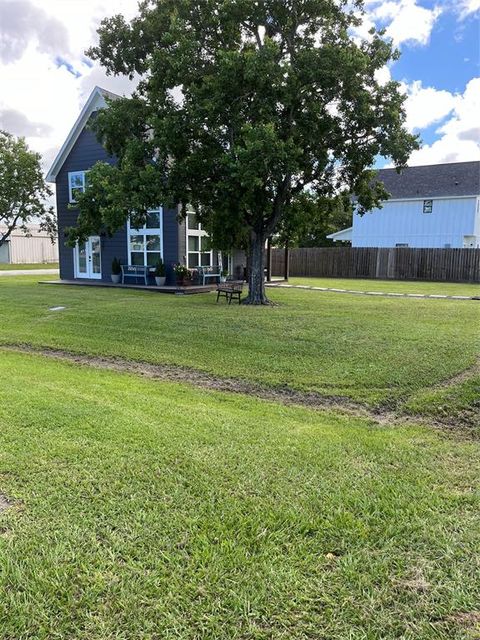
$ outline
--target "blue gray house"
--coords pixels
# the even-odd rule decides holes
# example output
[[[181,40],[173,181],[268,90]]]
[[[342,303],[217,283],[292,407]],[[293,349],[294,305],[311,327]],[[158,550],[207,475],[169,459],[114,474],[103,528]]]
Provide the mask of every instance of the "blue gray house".
[[[377,179],[384,183],[385,188],[390,194],[390,199],[383,203],[382,208],[377,208],[361,216],[354,212],[352,227],[327,236],[335,241],[350,241],[353,247],[401,247],[424,248],[480,248],[480,161],[455,163],[408,167],[399,174],[395,169],[385,169],[378,171]]]
[[[213,250],[209,247],[207,234],[198,222],[193,211],[189,213],[186,220],[178,218],[178,208],[171,209],[160,206],[150,211],[146,225],[140,229],[131,228],[129,223],[110,238],[105,234],[89,237],[85,243],[78,244],[74,249],[65,245],[65,228],[75,225],[78,212],[74,209],[76,193],[86,188],[86,173],[98,160],[114,164],[117,160],[108,154],[87,125],[93,114],[100,109],[107,108],[106,97],[113,99],[119,97],[97,86],[91,94],[47,174],[47,182],[55,182],[58,223],[60,277],[64,280],[92,280],[111,281],[111,261],[117,257],[123,265],[154,266],[161,258],[167,267],[167,284],[174,284],[173,263],[183,263],[193,270],[197,267],[221,267],[237,278],[242,277],[245,260],[243,252],[234,250],[227,253]]]

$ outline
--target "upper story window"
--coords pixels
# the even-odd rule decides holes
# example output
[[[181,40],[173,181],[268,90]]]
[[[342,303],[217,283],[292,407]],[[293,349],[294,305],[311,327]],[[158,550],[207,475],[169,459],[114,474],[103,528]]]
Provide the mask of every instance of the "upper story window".
[[[69,203],[76,203],[76,194],[84,192],[87,186],[86,171],[78,171],[74,172],[68,172],[69,192]]]
[[[424,214],[428,214],[432,213],[433,207],[433,200],[424,200],[423,203],[423,212]]]
[[[188,208],[187,219],[187,264],[188,268],[195,268],[199,266],[212,266],[212,252],[209,246],[209,240],[207,232],[203,230],[201,225],[198,221],[196,214],[191,208]]]
[[[155,266],[163,256],[162,215],[162,208],[154,209],[148,211],[146,220],[146,224],[139,228],[133,228],[128,221],[128,259],[130,265],[145,266]]]

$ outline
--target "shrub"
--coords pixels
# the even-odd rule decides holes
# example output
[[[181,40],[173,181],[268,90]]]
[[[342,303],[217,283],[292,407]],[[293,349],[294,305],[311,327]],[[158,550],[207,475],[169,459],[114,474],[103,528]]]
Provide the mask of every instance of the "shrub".
[[[121,264],[118,258],[115,257],[112,261],[111,271],[112,275],[120,275],[121,273]]]
[[[159,259],[155,266],[155,277],[165,277],[165,266],[162,260],[160,259]]]

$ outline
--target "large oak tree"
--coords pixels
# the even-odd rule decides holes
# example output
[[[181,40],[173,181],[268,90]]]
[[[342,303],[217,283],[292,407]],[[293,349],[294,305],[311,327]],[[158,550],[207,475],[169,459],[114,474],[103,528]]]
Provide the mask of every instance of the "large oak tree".
[[[140,83],[132,98],[116,100],[96,119],[95,128],[102,142],[119,160],[117,167],[101,165],[89,174],[90,188],[80,199],[79,227],[71,233],[71,241],[102,226],[113,232],[133,213],[141,221],[147,208],[158,204],[192,204],[217,246],[247,245],[250,261],[248,304],[266,304],[263,276],[265,240],[285,224],[299,195],[305,192],[328,198],[347,188],[356,193],[360,209],[372,209],[386,194],[369,169],[379,155],[391,158],[397,167],[404,165],[418,142],[404,127],[403,97],[396,82],[378,83],[376,73],[397,55],[381,34],[372,31],[367,42],[354,39],[352,32],[361,20],[362,0],[147,0],[140,5],[139,15],[128,24],[121,15],[103,21],[99,31],[99,45],[87,52],[112,74],[140,75]]]

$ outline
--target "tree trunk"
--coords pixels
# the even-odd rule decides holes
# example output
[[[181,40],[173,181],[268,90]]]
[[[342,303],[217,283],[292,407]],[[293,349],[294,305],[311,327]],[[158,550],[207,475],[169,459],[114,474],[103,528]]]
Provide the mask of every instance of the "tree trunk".
[[[284,263],[284,280],[287,281],[289,280],[289,242],[287,239],[285,242]]]
[[[267,282],[271,282],[272,278],[272,255],[271,238],[270,236],[267,240],[267,254],[266,259],[267,257],[266,272],[266,278]]]
[[[265,291],[264,268],[265,258],[264,254],[265,250],[265,238],[264,234],[252,232],[250,244],[250,267],[248,275],[248,284],[249,288],[248,295],[243,301],[243,304],[258,305],[267,305],[271,303],[266,296]]]

